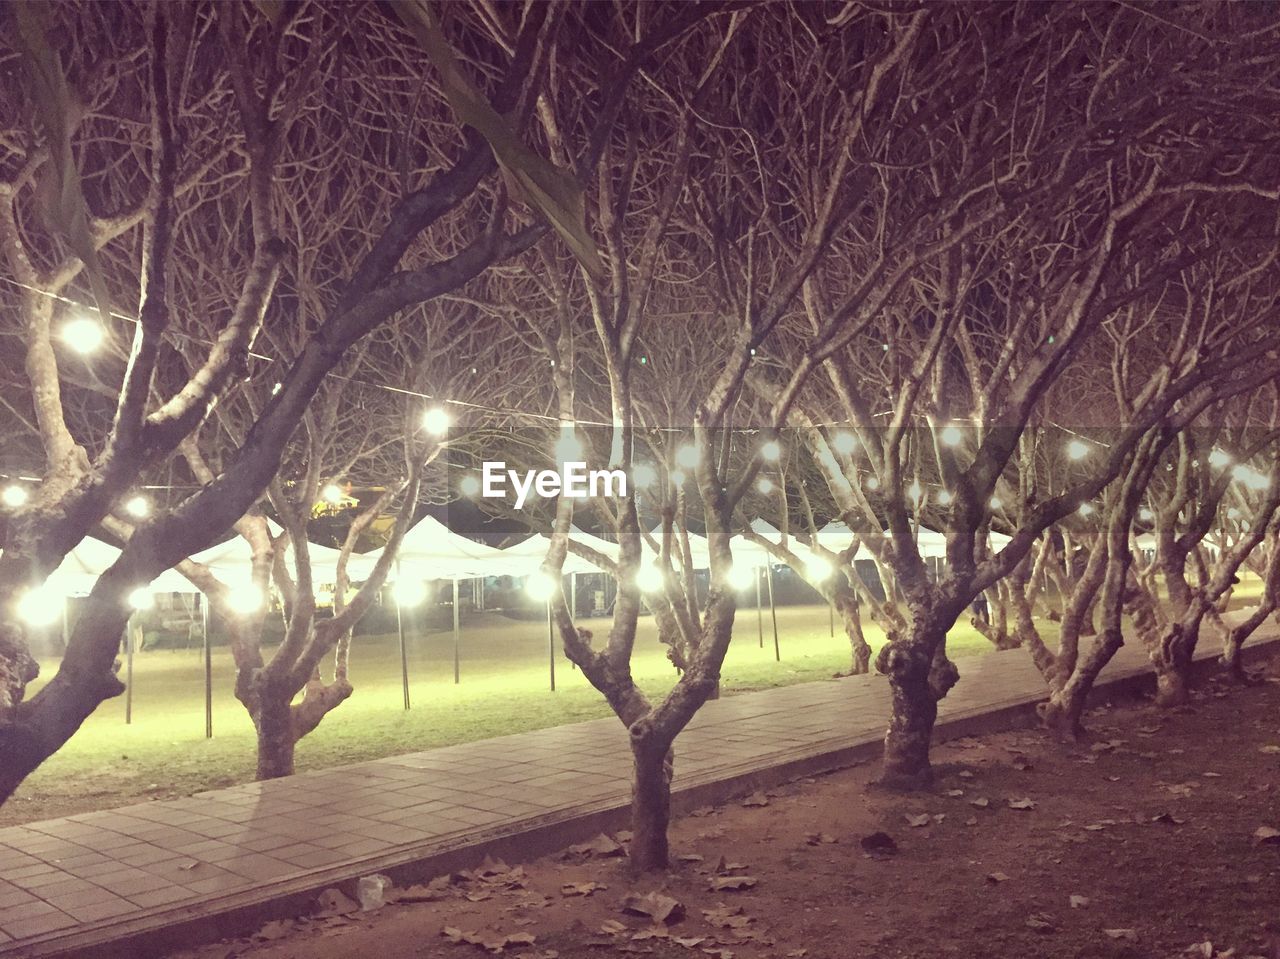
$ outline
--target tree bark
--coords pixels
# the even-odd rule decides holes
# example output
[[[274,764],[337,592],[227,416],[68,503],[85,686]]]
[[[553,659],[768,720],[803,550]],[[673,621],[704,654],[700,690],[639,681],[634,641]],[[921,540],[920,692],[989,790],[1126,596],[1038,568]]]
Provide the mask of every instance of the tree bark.
[[[1084,690],[1068,687],[1052,694],[1049,700],[1039,706],[1037,710],[1042,725],[1061,741],[1070,743],[1080,740],[1084,735],[1082,719],[1086,696]]]
[[[666,870],[669,864],[668,828],[670,817],[670,788],[674,759],[672,751],[661,744],[633,736],[632,745],[634,772],[632,798],[632,839],[629,852],[632,869],[639,874]]]
[[[930,682],[934,652],[929,645],[913,637],[911,642],[892,644],[883,660],[883,667],[889,678],[892,697],[892,712],[885,739],[881,785],[891,789],[912,790],[927,787],[933,781],[928,751],[937,714],[937,700]]]
[[[257,734],[257,766],[256,779],[263,780],[286,777],[294,774],[294,759],[297,740],[294,732],[290,706],[286,703],[282,709],[278,704],[266,705],[254,717]]]
[[[872,650],[866,640],[862,629],[859,605],[851,590],[847,593],[841,591],[835,596],[834,605],[837,613],[841,619],[851,648],[851,662],[850,675],[861,675],[869,672]]]
[[[1170,708],[1186,704],[1189,700],[1187,669],[1169,662],[1162,662],[1156,664],[1156,677],[1157,687],[1155,699],[1156,705],[1163,708]]]

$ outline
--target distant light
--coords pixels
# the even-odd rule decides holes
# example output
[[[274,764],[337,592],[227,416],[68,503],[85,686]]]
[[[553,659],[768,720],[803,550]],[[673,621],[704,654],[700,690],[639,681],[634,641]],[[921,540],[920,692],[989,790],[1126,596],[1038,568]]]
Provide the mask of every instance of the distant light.
[[[326,502],[332,505],[337,505],[342,502],[344,495],[343,490],[337,485],[332,483],[325,486],[321,492],[321,498]]]
[[[283,387],[283,383],[278,382],[273,385],[271,392],[272,396],[279,394]]]
[[[1067,454],[1069,458],[1074,461],[1078,461],[1087,456],[1090,452],[1090,446],[1082,440],[1074,439],[1067,444]]]
[[[646,463],[641,463],[633,466],[631,475],[634,485],[638,488],[650,488],[657,482],[657,474],[653,467]]]
[[[542,571],[538,571],[528,577],[524,587],[527,594],[534,599],[540,601],[548,601],[555,595],[558,585],[553,577]]]
[[[1092,504],[1086,502],[1080,504],[1077,511],[1080,516],[1087,517],[1091,515],[1096,511]]]
[[[481,491],[481,481],[475,474],[467,474],[462,477],[459,483],[459,490],[464,496],[471,497],[477,496]]]
[[[683,472],[678,470],[671,472],[670,477],[671,483],[676,487],[683,487],[687,479],[686,474]]]
[[[874,491],[880,489],[880,482],[877,476],[872,475],[868,475],[864,481],[863,485],[864,485],[866,489]]]
[[[686,444],[677,449],[675,457],[675,461],[677,465],[686,469],[693,469],[698,465],[701,459],[701,455],[697,448],[691,444]]]
[[[645,563],[640,566],[635,575],[636,586],[643,592],[656,592],[662,590],[664,583],[664,578],[657,566],[652,563]]]
[[[394,597],[398,607],[409,608],[417,606],[423,603],[427,597],[427,590],[424,582],[417,579],[401,579],[396,582],[393,588]]]
[[[139,587],[131,592],[128,597],[128,604],[135,610],[146,610],[151,609],[154,605],[154,596],[149,587]]]
[[[760,451],[761,456],[766,460],[774,462],[778,461],[781,456],[781,445],[775,440],[770,440],[762,444]]]
[[[1241,463],[1232,470],[1232,477],[1247,488],[1252,490],[1261,491],[1269,488],[1271,480],[1266,476]]]
[[[1000,510],[1003,505],[1001,500],[997,497],[993,496],[989,502],[989,508],[992,510]]]
[[[1154,512],[1149,508],[1143,506],[1138,515],[1140,520],[1144,522],[1151,522],[1154,518]]]
[[[19,600],[16,607],[18,615],[28,625],[38,627],[52,625],[62,614],[64,597],[46,583],[26,591]]]
[[[66,345],[76,352],[85,355],[95,352],[103,344],[105,337],[105,331],[97,320],[82,316],[69,321],[61,327],[61,338]]]
[[[1209,464],[1216,468],[1223,468],[1232,463],[1234,458],[1228,453],[1219,449],[1213,449],[1208,458]]]
[[[822,582],[830,578],[835,574],[835,566],[824,557],[815,555],[808,558],[805,563],[806,574],[809,579]]]
[[[833,435],[831,441],[832,448],[838,453],[845,455],[851,455],[857,449],[858,443],[856,436],[850,432],[844,431],[840,431]]]
[[[775,485],[771,479],[767,477],[762,477],[757,480],[756,487],[757,491],[762,494],[769,494],[774,491]]]
[[[753,569],[734,563],[727,572],[726,579],[730,586],[737,591],[742,591],[751,587],[755,581],[755,573]]]
[[[554,450],[557,461],[561,463],[573,461],[582,461],[584,454],[584,446],[572,430],[564,430],[555,445]]]
[[[954,425],[949,425],[941,430],[939,434],[939,439],[942,444],[949,447],[955,447],[961,444],[963,440],[963,433],[961,429]]]
[[[939,505],[945,506],[950,504],[953,500],[953,495],[949,490],[943,489],[936,496],[936,500]]]
[[[424,429],[433,436],[441,436],[447,433],[451,425],[451,419],[448,413],[441,407],[433,407],[428,409],[423,413],[422,424]]]
[[[262,609],[265,603],[265,598],[260,588],[255,585],[249,584],[233,588],[228,593],[226,598],[227,606],[235,613],[241,615],[249,615]]]
[[[24,487],[16,484],[5,487],[2,493],[0,493],[0,499],[6,507],[16,509],[26,504],[29,499],[29,491]]]
[[[150,514],[151,506],[149,501],[145,496],[137,495],[128,500],[124,505],[124,509],[127,514],[135,518],[140,519],[146,518]]]
[[[924,494],[921,484],[917,481],[913,481],[907,490],[908,497],[915,503],[919,504],[923,498]]]

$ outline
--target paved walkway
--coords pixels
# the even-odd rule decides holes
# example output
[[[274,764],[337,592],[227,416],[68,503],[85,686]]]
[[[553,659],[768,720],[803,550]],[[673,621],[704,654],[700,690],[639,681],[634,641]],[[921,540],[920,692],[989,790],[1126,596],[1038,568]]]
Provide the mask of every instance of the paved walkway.
[[[456,868],[486,845],[510,856],[537,855],[617,823],[628,801],[630,767],[624,729],[609,718],[212,791],[176,801],[154,802],[0,829],[0,956],[116,954],[135,957],[164,952],[156,930],[169,929],[172,942],[194,942],[237,930],[215,918],[266,906],[293,915],[318,889],[374,871],[390,871],[400,879]],[[857,677],[732,696],[707,705],[677,742],[676,791],[684,809],[746,788],[874,754],[888,713],[888,686],[883,677]],[[1025,651],[1015,650],[965,660],[961,681],[941,705],[940,735],[955,736],[973,730],[975,720],[1043,699],[1044,686]],[[1148,670],[1137,648],[1126,647],[1103,675],[1106,682],[1124,681]]]

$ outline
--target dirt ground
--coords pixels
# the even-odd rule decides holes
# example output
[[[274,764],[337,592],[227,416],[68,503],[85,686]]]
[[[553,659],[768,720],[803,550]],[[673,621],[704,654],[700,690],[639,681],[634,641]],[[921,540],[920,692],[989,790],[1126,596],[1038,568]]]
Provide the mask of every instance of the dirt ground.
[[[328,959],[375,954],[381,959],[462,959],[487,952],[527,959],[584,959],[625,953],[688,959],[804,959],[965,957],[1115,959],[1186,956],[1280,959],[1280,722],[1280,659],[1267,667],[1267,682],[1246,689],[1213,683],[1198,692],[1192,705],[1170,713],[1136,702],[1101,708],[1088,716],[1093,741],[1062,748],[1034,729],[953,742],[936,749],[937,784],[929,794],[901,796],[868,789],[876,772],[870,765],[796,783],[683,818],[672,827],[673,853],[682,859],[669,877],[633,882],[619,856],[569,852],[514,867],[501,863],[412,890],[419,902],[390,904],[377,911],[269,924],[254,940],[222,943],[183,953],[184,959],[243,956],[259,959]],[[671,913],[663,923],[625,909],[629,895],[645,910]]]

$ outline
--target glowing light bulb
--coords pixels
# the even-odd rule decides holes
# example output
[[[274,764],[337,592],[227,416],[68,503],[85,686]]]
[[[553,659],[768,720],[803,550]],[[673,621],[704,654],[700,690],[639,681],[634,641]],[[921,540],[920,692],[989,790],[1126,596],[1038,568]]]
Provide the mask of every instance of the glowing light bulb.
[[[1090,451],[1089,445],[1083,441],[1078,439],[1073,439],[1067,445],[1066,451],[1069,458],[1074,461],[1079,461],[1088,455]]]
[[[464,496],[471,497],[479,495],[482,487],[480,479],[473,474],[468,474],[463,476],[459,482],[459,490]]]
[[[451,419],[448,413],[441,407],[433,407],[426,410],[423,415],[422,422],[423,428],[430,434],[434,436],[441,436],[448,432],[451,425]]]
[[[558,586],[554,578],[542,571],[538,571],[527,578],[525,585],[525,591],[532,598],[539,601],[548,601],[555,593]]]
[[[71,320],[64,324],[61,329],[61,338],[67,346],[76,352],[85,355],[95,352],[103,344],[105,337],[105,331],[97,320],[82,316]]]
[[[922,500],[924,493],[920,483],[914,480],[907,490],[907,495],[913,502],[918,504]]]
[[[1216,468],[1223,468],[1228,465],[1233,461],[1231,455],[1220,449],[1213,449],[1208,458],[1209,464]]]
[[[675,461],[677,465],[686,469],[693,469],[698,465],[701,459],[701,455],[696,447],[690,444],[686,444],[677,449],[675,457]]]
[[[141,520],[150,514],[150,503],[146,497],[141,495],[136,495],[128,500],[124,505],[124,511],[130,516]]]
[[[647,563],[640,566],[635,575],[636,586],[643,592],[655,592],[663,589],[664,579],[661,571],[653,563]]]
[[[830,578],[835,572],[835,566],[824,557],[815,555],[807,559],[805,564],[806,574],[809,579],[821,582]]]
[[[653,467],[645,463],[641,463],[633,466],[632,471],[632,479],[635,486],[642,489],[653,487],[657,480],[657,474]]]
[[[397,605],[403,608],[408,608],[420,605],[428,597],[424,581],[413,579],[404,579],[396,582],[394,589],[394,595]]]
[[[678,470],[671,472],[670,477],[671,483],[676,487],[682,487],[685,483],[687,479],[686,474],[683,472]]]
[[[1092,504],[1085,502],[1078,507],[1077,512],[1081,517],[1087,517],[1091,515],[1096,511]]]
[[[263,608],[266,601],[261,589],[255,585],[247,584],[235,588],[229,591],[226,598],[227,606],[235,613],[241,615],[249,615]]]
[[[989,508],[994,511],[1002,509],[1003,504],[999,497],[993,496],[989,502]]]
[[[131,592],[127,599],[129,606],[138,611],[151,609],[154,605],[154,596],[148,587],[139,587]]]
[[[939,491],[936,497],[937,504],[945,506],[950,505],[953,500],[953,494],[948,490],[944,489]]]
[[[775,440],[770,440],[762,444],[760,451],[762,458],[768,461],[775,462],[779,460],[781,456],[781,445]]]
[[[61,616],[63,596],[46,584],[27,590],[18,601],[16,609],[20,618],[29,625],[39,627],[51,625]]]
[[[963,433],[960,428],[954,425],[950,425],[943,428],[939,434],[939,439],[942,444],[949,447],[957,447],[963,440]]]
[[[1143,507],[1138,514],[1140,520],[1144,522],[1151,522],[1154,518],[1154,512],[1149,508]]]
[[[343,499],[343,490],[336,484],[330,484],[325,485],[321,492],[321,498],[326,502],[332,505],[337,505],[341,503]]]
[[[866,489],[874,491],[880,489],[880,483],[879,478],[873,475],[868,475],[864,481],[864,485]]]
[[[751,587],[755,580],[755,574],[753,569],[735,564],[727,570],[726,580],[734,591],[743,591]]]
[[[775,485],[772,480],[767,477],[762,477],[757,480],[756,489],[762,494],[766,495],[774,491]]]
[[[16,509],[26,504],[29,499],[29,493],[25,487],[18,485],[12,485],[5,487],[0,495],[0,499],[6,507]]]
[[[850,455],[856,450],[858,443],[857,439],[854,434],[844,431],[835,434],[831,440],[831,446],[838,453],[844,455]]]

